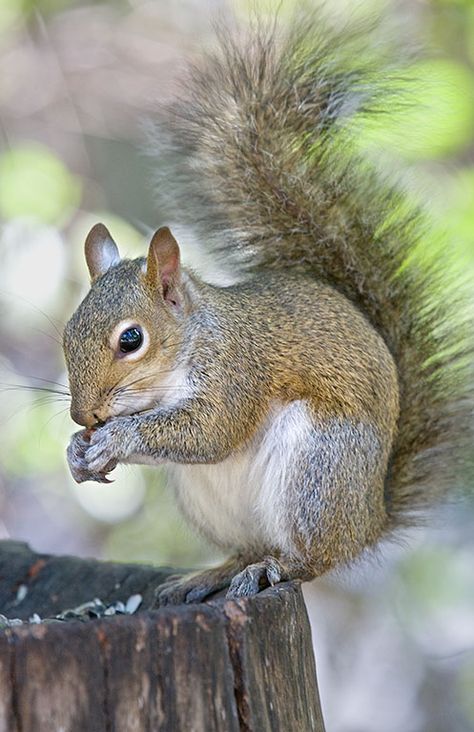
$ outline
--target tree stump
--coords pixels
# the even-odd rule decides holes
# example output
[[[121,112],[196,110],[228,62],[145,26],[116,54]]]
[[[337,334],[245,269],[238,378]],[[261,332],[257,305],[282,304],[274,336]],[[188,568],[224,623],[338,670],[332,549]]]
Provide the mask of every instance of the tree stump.
[[[204,603],[151,610],[154,590],[169,574],[171,570],[36,554],[21,542],[0,541],[0,615],[27,620],[35,614],[45,619],[98,597],[107,605],[137,594],[143,596],[140,608],[133,615],[116,615],[83,622],[77,619],[20,624],[0,630],[0,732],[238,732],[325,732],[320,709],[310,629],[300,587],[295,583],[284,583],[251,598],[234,601],[219,597]]]

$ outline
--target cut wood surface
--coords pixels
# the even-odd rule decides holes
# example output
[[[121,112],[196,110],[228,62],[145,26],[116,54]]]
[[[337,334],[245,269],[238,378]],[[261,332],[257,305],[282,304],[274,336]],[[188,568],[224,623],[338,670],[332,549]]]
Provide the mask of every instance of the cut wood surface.
[[[247,599],[229,600],[219,597],[204,603],[151,610],[155,589],[170,574],[171,570],[36,554],[21,542],[0,541],[0,613],[10,619],[49,618],[98,597],[106,605],[121,602],[138,593],[143,601],[136,614],[99,618],[85,622],[74,620],[18,625],[0,630],[0,732],[238,732],[323,732],[310,630],[300,585],[287,582]]]

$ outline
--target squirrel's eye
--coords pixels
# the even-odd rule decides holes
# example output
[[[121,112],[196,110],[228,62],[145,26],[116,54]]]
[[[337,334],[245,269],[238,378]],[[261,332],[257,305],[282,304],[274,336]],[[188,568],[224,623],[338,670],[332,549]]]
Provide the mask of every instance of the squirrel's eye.
[[[137,327],[133,327],[126,330],[121,334],[119,341],[119,346],[120,352],[125,353],[129,353],[138,349],[141,345],[143,341],[143,335],[141,330]]]

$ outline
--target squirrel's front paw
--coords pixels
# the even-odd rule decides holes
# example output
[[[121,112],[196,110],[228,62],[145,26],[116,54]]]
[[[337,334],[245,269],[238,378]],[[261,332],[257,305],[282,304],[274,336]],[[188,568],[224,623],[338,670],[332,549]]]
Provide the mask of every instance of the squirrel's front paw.
[[[67,449],[67,457],[68,463],[72,476],[77,483],[81,483],[87,481],[101,482],[105,483],[110,482],[106,477],[106,473],[116,465],[112,466],[106,471],[96,473],[91,471],[85,458],[85,455],[90,446],[91,430],[81,430],[73,435]]]
[[[90,444],[85,452],[84,458],[88,469],[91,473],[100,474],[108,473],[121,461],[129,457],[132,453],[137,452],[138,440],[138,433],[133,419],[129,417],[111,418],[107,423],[93,431],[90,440]]]

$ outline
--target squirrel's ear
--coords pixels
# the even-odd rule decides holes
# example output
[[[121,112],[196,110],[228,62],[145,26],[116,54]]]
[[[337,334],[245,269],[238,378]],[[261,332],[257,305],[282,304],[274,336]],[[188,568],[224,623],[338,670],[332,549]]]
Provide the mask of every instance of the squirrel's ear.
[[[152,238],[149,248],[146,269],[146,281],[154,288],[159,286],[163,295],[164,299],[177,305],[177,300],[176,285],[178,284],[180,275],[180,251],[179,246],[168,227],[162,227],[156,231]]]
[[[92,227],[86,239],[85,246],[85,255],[92,282],[97,279],[113,266],[119,263],[120,257],[118,249],[108,230],[101,222]]]

